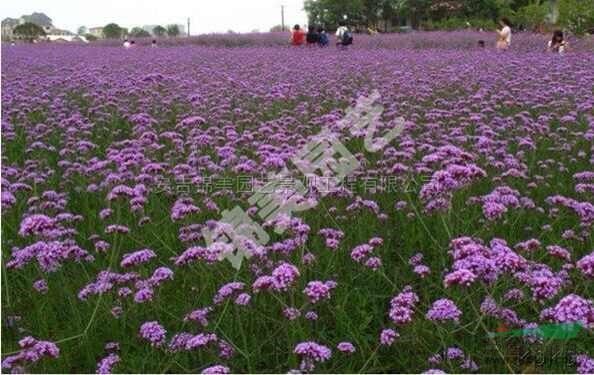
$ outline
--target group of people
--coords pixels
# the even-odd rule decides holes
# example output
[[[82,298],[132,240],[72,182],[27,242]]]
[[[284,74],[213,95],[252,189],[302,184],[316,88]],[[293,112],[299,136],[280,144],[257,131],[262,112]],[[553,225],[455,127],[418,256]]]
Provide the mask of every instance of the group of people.
[[[306,33],[297,23],[292,29],[290,41],[291,45],[299,47],[300,46],[314,46],[325,47],[329,45],[329,38],[324,28],[310,25]],[[353,35],[344,22],[340,22],[335,34],[336,38],[336,45],[341,47],[346,48],[353,43]]]
[[[500,27],[502,28],[497,29],[497,35],[496,48],[499,50],[507,50],[511,45],[512,36],[511,23],[505,16],[500,21]],[[546,51],[554,53],[563,54],[568,51],[569,44],[564,38],[564,33],[560,30],[554,30],[551,40],[548,41]],[[485,47],[485,42],[481,40],[478,43],[480,47]]]
[[[135,47],[135,41],[133,40],[129,41],[128,39],[125,39],[123,43],[123,47],[127,49],[130,48]],[[151,47],[157,47],[157,43],[156,39],[153,39],[151,45]]]
[[[294,46],[314,46],[325,47],[329,45],[329,39],[328,35],[323,27],[317,27],[309,25],[307,33],[296,23],[291,33],[290,44]],[[500,27],[496,31],[497,34],[496,45],[497,50],[506,50],[510,48],[512,39],[512,34],[511,23],[508,18],[504,17],[499,21]],[[548,42],[546,51],[561,54],[567,52],[569,46],[561,30],[557,30],[553,32],[552,39]],[[335,34],[337,47],[346,48],[353,43],[353,36],[351,32],[343,21],[341,20]],[[124,39],[123,48],[131,48],[135,46],[135,40]],[[478,40],[478,47],[485,48],[485,40]],[[153,39],[150,47],[157,47],[157,41]]]

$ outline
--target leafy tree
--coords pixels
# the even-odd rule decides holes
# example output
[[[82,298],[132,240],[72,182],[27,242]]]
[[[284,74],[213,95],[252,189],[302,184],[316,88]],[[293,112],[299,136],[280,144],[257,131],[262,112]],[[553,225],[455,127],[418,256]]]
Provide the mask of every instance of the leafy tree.
[[[167,35],[170,37],[175,37],[179,36],[180,32],[178,25],[174,24],[172,24],[167,26]]]
[[[103,30],[103,34],[105,38],[110,39],[118,39],[122,37],[123,33],[123,29],[118,25],[114,23],[111,23],[104,26]]]
[[[167,29],[160,25],[158,25],[154,27],[152,31],[155,36],[160,37],[164,36],[167,32]]]
[[[86,35],[85,33],[85,37],[89,42],[96,41],[98,39],[95,35],[87,33]]]
[[[517,10],[514,20],[515,26],[523,26],[528,29],[533,30],[537,30],[544,24],[549,13],[549,7],[545,4],[532,3],[521,8]]]
[[[579,35],[594,29],[594,0],[559,0],[558,4],[559,8],[559,14],[558,23],[564,27]]]
[[[42,27],[36,24],[30,22],[26,22],[15,27],[13,31],[13,34],[20,38],[33,42],[35,40],[46,35],[46,34]]]
[[[130,36],[139,38],[144,37],[150,37],[151,35],[150,33],[140,27],[133,27],[130,32]]]
[[[403,0],[305,0],[304,8],[308,16],[309,24],[319,24],[333,29],[346,15],[347,23],[353,27],[366,27],[383,28],[387,31],[389,24],[396,25],[406,24],[416,27],[422,24],[429,24],[451,28],[463,27],[469,25],[489,25],[502,16],[507,16],[512,20],[521,9],[523,23],[538,25],[551,0]],[[571,2],[580,2],[580,0],[557,0]],[[594,0],[584,0],[590,4]]]
[[[80,26],[77,31],[77,34],[80,35],[86,35],[88,32],[88,30],[86,26]]]

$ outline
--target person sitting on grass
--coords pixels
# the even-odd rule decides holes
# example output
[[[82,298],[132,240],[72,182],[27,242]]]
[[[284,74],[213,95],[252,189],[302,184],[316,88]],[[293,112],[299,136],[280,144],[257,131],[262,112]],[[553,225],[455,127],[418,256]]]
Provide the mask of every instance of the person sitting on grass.
[[[319,34],[314,26],[310,25],[308,29],[308,34],[307,32],[306,38],[307,46],[310,47],[315,45],[319,43]]]
[[[555,30],[553,33],[552,39],[548,42],[547,49],[548,52],[558,53],[559,54],[563,54],[567,51],[568,47],[568,42],[564,40],[564,36],[563,31],[559,30]]]
[[[329,39],[327,34],[324,29],[325,28],[319,27],[318,30],[318,40],[319,46],[323,48],[324,47],[328,46],[329,42]]]
[[[352,34],[347,27],[344,21],[340,21],[339,23],[339,27],[337,28],[336,35],[337,38],[336,43],[337,47],[340,46],[344,49],[345,49],[350,45],[353,43],[353,39]]]
[[[291,34],[291,45],[296,46],[301,46],[304,44],[305,40],[305,32],[301,29],[299,24],[296,24],[293,29],[292,33]]]

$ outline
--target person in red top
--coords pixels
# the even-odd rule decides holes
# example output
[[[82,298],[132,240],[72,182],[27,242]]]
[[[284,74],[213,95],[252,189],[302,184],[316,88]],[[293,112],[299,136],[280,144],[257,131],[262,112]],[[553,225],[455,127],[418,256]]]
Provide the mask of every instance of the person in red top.
[[[296,24],[293,29],[292,33],[291,34],[291,45],[296,46],[300,46],[304,45],[306,33],[300,28],[300,25]]]

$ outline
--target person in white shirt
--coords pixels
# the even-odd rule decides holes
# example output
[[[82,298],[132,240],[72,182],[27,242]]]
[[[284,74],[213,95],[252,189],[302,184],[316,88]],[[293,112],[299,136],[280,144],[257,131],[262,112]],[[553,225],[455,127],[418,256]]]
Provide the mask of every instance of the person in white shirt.
[[[125,38],[123,45],[124,48],[129,48],[131,47],[131,43],[126,39]]]
[[[497,42],[496,47],[501,50],[505,50],[509,48],[511,44],[512,34],[510,21],[504,16],[500,21],[501,29],[497,31]]]
[[[346,26],[345,22],[341,21],[340,23],[339,21],[339,26],[336,32],[336,46],[339,47],[344,50],[348,48],[348,46],[352,45],[353,43],[353,37],[352,33]]]
[[[567,51],[568,47],[568,42],[565,41],[563,32],[560,30],[555,30],[553,33],[552,39],[548,42],[547,49],[548,52],[558,53],[559,54],[563,54]]]
[[[348,29],[344,21],[339,21],[339,26],[337,29],[335,34],[337,39],[336,38],[336,43],[337,45],[342,44],[343,40],[343,37],[344,33],[348,31]]]

